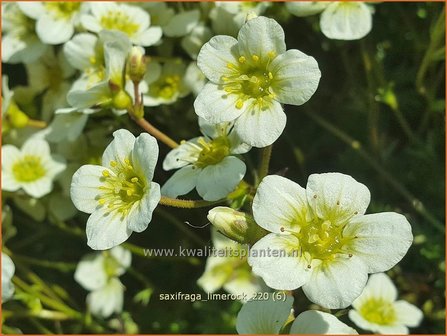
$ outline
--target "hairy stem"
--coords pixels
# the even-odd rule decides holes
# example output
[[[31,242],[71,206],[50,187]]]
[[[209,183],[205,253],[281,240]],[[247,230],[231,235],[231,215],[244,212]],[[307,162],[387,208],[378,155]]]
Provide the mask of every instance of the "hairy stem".
[[[224,201],[224,199],[223,199],[216,201],[195,200],[175,199],[163,196],[162,196],[160,200],[160,204],[167,206],[175,207],[180,208],[186,208],[190,209],[195,208],[200,208],[212,206],[212,205],[220,203]]]
[[[262,148],[260,166],[259,164],[258,173],[258,184],[261,182],[264,177],[268,175],[269,168],[273,145],[269,145],[269,146]]]

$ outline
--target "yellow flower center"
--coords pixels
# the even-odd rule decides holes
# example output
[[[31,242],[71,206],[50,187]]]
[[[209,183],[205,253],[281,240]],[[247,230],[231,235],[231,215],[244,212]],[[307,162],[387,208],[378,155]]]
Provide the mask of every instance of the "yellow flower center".
[[[122,162],[110,161],[111,169],[115,174],[111,174],[108,169],[102,172],[101,182],[104,184],[99,188],[103,193],[97,197],[98,204],[107,208],[108,212],[116,211],[122,215],[122,220],[128,213],[134,204],[142,199],[144,195],[150,188],[145,179],[138,175],[130,160],[126,159]]]
[[[235,107],[239,109],[243,107],[245,102],[249,99],[256,99],[256,103],[262,107],[266,104],[270,103],[275,96],[271,88],[274,77],[273,73],[268,69],[271,62],[276,56],[275,52],[271,51],[266,56],[252,55],[243,55],[238,58],[238,64],[228,63],[227,67],[230,71],[230,73],[222,77],[224,90],[228,93],[238,95],[238,99],[236,102]]]
[[[47,10],[53,14],[55,18],[63,19],[67,20],[71,18],[73,14],[79,10],[81,3],[79,2],[70,2],[72,1],[64,2],[60,2],[46,1],[48,2],[43,2],[44,5]]]
[[[196,167],[203,168],[210,165],[214,165],[219,163],[226,157],[230,154],[230,144],[226,136],[221,136],[209,142],[208,142],[203,138],[198,139],[198,145],[202,148],[199,154],[198,159],[195,163]]]
[[[131,21],[131,19],[124,11],[118,10],[115,11],[109,10],[106,15],[102,16],[100,20],[100,24],[104,29],[111,30],[118,30],[123,32],[131,37],[139,30],[140,26],[137,24]]]
[[[382,298],[372,297],[364,302],[359,311],[360,315],[366,320],[373,323],[381,325],[391,325],[397,320],[396,312],[392,303]]]
[[[173,98],[179,91],[181,79],[179,75],[169,75],[171,76],[166,76],[157,81],[151,86],[151,90],[154,96],[162,98],[168,100]]]
[[[46,170],[41,161],[40,157],[33,155],[25,155],[22,159],[18,161],[13,165],[12,170],[13,174],[17,181],[22,182],[27,182],[27,183],[36,181],[45,176]]]

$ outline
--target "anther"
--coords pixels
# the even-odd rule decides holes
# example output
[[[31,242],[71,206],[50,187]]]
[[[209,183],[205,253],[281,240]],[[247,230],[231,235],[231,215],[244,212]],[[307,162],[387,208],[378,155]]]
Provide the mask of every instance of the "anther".
[[[117,162],[113,160],[111,161],[110,162],[110,166],[112,167],[116,167],[117,166]]]
[[[238,109],[241,109],[243,107],[244,103],[242,100],[238,100],[236,103],[235,107]]]
[[[239,60],[240,63],[245,63],[246,59],[244,56],[240,56],[238,60]]]
[[[99,199],[98,202],[100,205],[103,205],[107,202],[103,199]]]
[[[132,177],[134,178],[131,178],[131,182],[135,183],[139,181],[140,180],[136,177]]]
[[[104,177],[109,177],[110,175],[109,171],[105,170],[104,171],[103,169],[102,174]]]
[[[252,57],[253,61],[258,62],[259,60],[259,56],[255,55],[252,55]]]
[[[273,79],[273,75],[271,71],[270,73],[269,71],[268,76],[270,80]]]

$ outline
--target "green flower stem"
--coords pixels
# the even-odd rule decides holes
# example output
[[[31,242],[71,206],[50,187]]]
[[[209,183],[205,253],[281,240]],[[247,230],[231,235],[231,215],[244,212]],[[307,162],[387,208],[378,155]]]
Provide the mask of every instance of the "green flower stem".
[[[43,121],[39,120],[29,119],[27,123],[27,126],[37,128],[43,128],[47,127],[47,123]]]
[[[360,142],[352,138],[341,130],[314,113],[306,112],[306,114],[318,124],[332,134],[354,149],[362,158],[386,180],[392,187],[408,201],[415,210],[417,212],[429,222],[439,231],[443,233],[445,232],[445,227],[440,221],[427,211],[425,207],[420,200],[419,200],[399,182],[389,172],[385,170],[381,164],[374,160],[368,152],[363,149]]]
[[[46,268],[54,269],[58,270],[62,272],[70,272],[76,269],[76,264],[74,263],[57,262],[53,261],[36,259],[31,257],[14,254],[13,259],[26,264],[38,266]]]
[[[258,175],[257,181],[258,179],[258,184],[261,182],[264,177],[268,175],[269,168],[273,145],[269,145],[269,146],[262,148],[260,166],[259,164]]]
[[[180,208],[188,208],[186,209],[199,208],[208,207],[216,204],[221,203],[225,200],[224,199],[216,201],[195,200],[175,199],[162,196],[160,200],[160,204],[167,206],[175,207]]]
[[[154,126],[145,119],[143,118],[135,118],[131,115],[136,124],[137,124],[147,132],[165,144],[171,148],[175,148],[179,146],[179,144],[171,138],[161,131]]]
[[[60,321],[73,319],[73,317],[68,316],[62,312],[43,309],[35,312],[31,311],[27,311],[19,310],[21,311],[3,310],[2,312],[4,319],[11,318],[22,318],[35,317],[40,319]]]

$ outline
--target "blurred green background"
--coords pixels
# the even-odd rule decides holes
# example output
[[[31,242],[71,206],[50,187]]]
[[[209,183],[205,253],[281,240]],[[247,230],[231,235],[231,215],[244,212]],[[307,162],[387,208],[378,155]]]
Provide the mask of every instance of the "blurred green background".
[[[406,257],[390,273],[399,290],[400,297],[420,307],[424,312],[424,322],[411,333],[445,334],[445,95],[445,16],[443,3],[396,3],[374,4],[373,30],[360,41],[334,41],[326,38],[319,32],[319,15],[303,18],[288,16],[282,3],[270,7],[264,15],[278,19],[285,29],[287,47],[298,49],[316,58],[322,73],[319,89],[309,102],[299,107],[285,106],[288,119],[286,130],[274,145],[270,173],[280,173],[304,186],[310,173],[339,172],[348,174],[368,186],[373,197],[368,212],[394,211],[405,214],[412,225],[415,241]],[[126,287],[124,312],[117,320],[117,329],[113,329],[105,322],[86,316],[84,321],[49,322],[30,318],[25,312],[38,303],[38,294],[50,290],[62,298],[71,309],[84,312],[86,292],[73,279],[74,268],[82,256],[92,251],[87,247],[84,231],[87,215],[80,214],[64,226],[36,222],[11,204],[16,234],[7,240],[7,247],[16,255],[15,262],[20,264],[18,275],[31,285],[28,309],[20,302],[8,302],[8,310],[18,312],[8,319],[7,326],[20,328],[24,333],[56,332],[69,333],[119,332],[162,333],[234,333],[235,318],[241,306],[240,302],[217,302],[159,301],[159,293],[204,293],[195,283],[204,270],[205,258],[147,258],[133,254],[132,269],[121,278]],[[150,226],[144,233],[131,235],[130,243],[146,248],[202,247],[210,244],[210,227],[195,229],[186,225],[185,220],[198,226],[206,223],[207,209],[190,211],[160,207],[156,210]],[[177,140],[193,138],[198,134],[197,119],[192,109],[193,97],[189,96],[172,105],[153,108],[145,114],[154,124]],[[10,75],[11,87],[24,81],[22,66],[3,65],[3,73]],[[252,173],[259,161],[259,150],[252,150],[247,157],[248,168],[247,179],[252,182]],[[300,312],[312,306],[300,290],[295,290],[295,311]],[[125,127],[136,132],[140,131],[126,116],[112,121],[113,128]],[[147,305],[135,302],[134,297],[146,286],[153,295]],[[155,178],[161,185],[170,175],[159,166]],[[86,132],[102,123],[105,127],[111,124],[109,119],[87,125]],[[343,311],[338,313],[340,319],[353,326]],[[160,162],[169,149],[160,145]],[[179,46],[176,54],[188,57]],[[186,7],[198,6],[193,3],[185,3]]]

